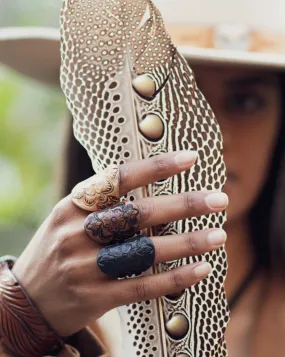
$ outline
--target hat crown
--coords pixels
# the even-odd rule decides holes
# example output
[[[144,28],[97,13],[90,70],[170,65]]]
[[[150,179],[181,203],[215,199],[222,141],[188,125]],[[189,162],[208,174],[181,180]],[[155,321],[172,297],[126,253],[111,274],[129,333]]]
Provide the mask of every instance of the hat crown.
[[[285,0],[197,0],[154,0],[154,2],[162,13],[166,22],[170,23],[214,25],[221,24],[229,24],[242,25],[259,30],[272,30],[278,32],[285,33],[285,23],[284,19],[285,9]]]

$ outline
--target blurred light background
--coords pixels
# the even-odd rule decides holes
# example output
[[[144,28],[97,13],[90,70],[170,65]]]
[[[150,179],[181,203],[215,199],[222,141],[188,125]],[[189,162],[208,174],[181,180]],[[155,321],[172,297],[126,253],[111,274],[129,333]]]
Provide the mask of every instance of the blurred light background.
[[[60,153],[60,131],[61,122],[65,114],[65,105],[63,96],[60,91],[22,77],[16,73],[0,66],[0,256],[6,254],[19,255],[42,221],[48,215],[56,200],[55,164]],[[51,0],[39,2],[34,0],[0,0],[0,27],[15,26],[47,26],[58,27],[61,0]]]

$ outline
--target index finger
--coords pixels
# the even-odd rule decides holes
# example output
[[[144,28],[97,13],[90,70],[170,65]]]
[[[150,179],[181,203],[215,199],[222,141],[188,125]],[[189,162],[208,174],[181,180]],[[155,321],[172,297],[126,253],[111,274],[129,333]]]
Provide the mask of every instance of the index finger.
[[[175,175],[190,168],[194,163],[197,157],[197,153],[192,151],[180,151],[155,156],[147,159],[131,162],[120,166],[112,165],[102,172],[95,175],[75,186],[72,192],[72,200],[77,206],[85,210],[93,212],[107,208],[117,204],[122,196],[135,189],[145,186],[149,184]]]
[[[123,196],[133,190],[147,185],[154,182],[173,176],[191,168],[194,164],[198,155],[196,151],[178,151],[159,155],[146,159],[132,162],[121,165],[119,169],[120,171],[120,196]]]

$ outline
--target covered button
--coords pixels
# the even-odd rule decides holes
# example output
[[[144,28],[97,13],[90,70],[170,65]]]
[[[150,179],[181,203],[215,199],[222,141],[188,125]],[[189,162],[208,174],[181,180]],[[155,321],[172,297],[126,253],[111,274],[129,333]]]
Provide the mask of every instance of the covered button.
[[[147,138],[153,140],[157,140],[161,139],[162,136],[164,131],[164,125],[162,120],[158,115],[154,114],[149,114],[139,123],[139,127],[142,134]]]
[[[156,90],[156,88],[154,80],[148,75],[144,74],[139,76],[133,80],[133,86],[138,93],[143,96],[149,98],[153,96]]]
[[[175,314],[166,324],[166,330],[169,335],[174,339],[180,339],[184,338],[188,331],[189,327],[189,323],[185,316],[181,314]]]

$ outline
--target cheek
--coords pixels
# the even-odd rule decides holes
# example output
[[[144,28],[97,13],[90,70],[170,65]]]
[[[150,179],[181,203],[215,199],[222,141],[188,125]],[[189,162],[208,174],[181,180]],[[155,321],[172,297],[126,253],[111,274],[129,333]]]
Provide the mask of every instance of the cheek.
[[[229,217],[242,215],[248,211],[253,205],[265,182],[269,168],[270,168],[271,158],[278,130],[278,120],[269,120],[268,118],[252,120],[246,124],[241,124],[231,128],[231,139],[227,148],[225,148],[225,159],[229,169],[233,171],[236,177],[232,185],[226,185],[225,190],[229,189],[229,194],[231,202],[229,209]],[[277,116],[272,116],[276,118]]]

